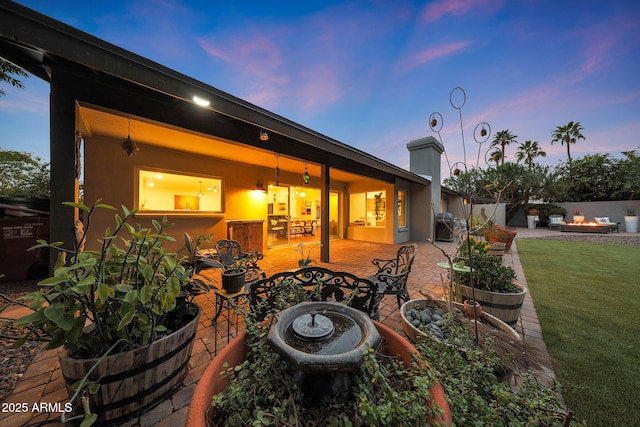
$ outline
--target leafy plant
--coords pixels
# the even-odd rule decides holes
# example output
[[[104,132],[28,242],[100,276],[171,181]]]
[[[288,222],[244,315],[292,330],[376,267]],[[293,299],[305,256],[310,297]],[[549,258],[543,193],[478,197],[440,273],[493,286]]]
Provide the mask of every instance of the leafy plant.
[[[206,269],[213,268],[224,268],[224,266],[219,262],[202,255],[199,250],[202,242],[209,242],[214,233],[212,233],[207,236],[203,235],[198,235],[192,238],[187,232],[184,236],[186,256],[181,263],[185,270],[185,275],[189,280],[185,283],[183,282],[181,289],[192,302],[194,296],[206,293],[210,291],[210,286],[201,279],[194,276]]]
[[[497,257],[486,253],[479,252],[474,254],[471,260],[474,287],[478,289],[496,292],[510,293],[522,291],[512,283],[516,279],[516,274],[512,267],[503,265],[501,257]],[[467,286],[471,286],[471,273],[459,273],[454,277],[459,278],[461,284]],[[458,263],[465,262],[466,258],[458,260]]]
[[[444,388],[455,425],[464,426],[471,425],[496,427],[522,425],[557,426],[586,426],[584,422],[574,416],[564,403],[561,396],[561,385],[555,381],[549,386],[542,383],[531,370],[523,373],[523,381],[517,389],[512,389],[509,383],[500,380],[499,375],[504,369],[510,355],[498,356],[495,347],[495,341],[489,339],[480,347],[468,348],[462,353],[458,348],[433,340],[424,339],[415,344],[417,348],[435,371],[437,379]],[[469,330],[459,329],[455,332],[470,334]]]
[[[426,425],[426,418],[438,415],[438,408],[426,403],[430,397],[429,388],[433,383],[433,374],[426,363],[419,364],[415,362],[408,369],[394,358],[379,353],[370,348],[366,351],[363,365],[354,375],[351,396],[346,402],[336,402],[329,399],[310,405],[303,404],[304,397],[297,383],[295,370],[274,351],[269,347],[266,338],[271,323],[277,318],[271,317],[269,322],[259,324],[247,317],[247,342],[249,349],[247,358],[240,366],[226,366],[222,376],[231,381],[225,391],[214,396],[212,416],[214,426],[277,425],[291,425],[308,426],[312,425],[341,426],[366,425],[389,426],[403,425],[407,420],[412,420],[412,425]],[[283,305],[298,299],[305,300],[302,293],[296,298],[284,289],[295,291],[300,287],[283,281]]]
[[[630,208],[626,208],[625,211],[627,216],[635,216],[636,214],[636,209],[634,208],[628,207]]]
[[[298,260],[298,267],[304,267],[308,266],[312,264],[316,264],[316,260],[309,258],[313,250],[317,245],[315,245],[309,248],[305,258],[305,250],[304,252],[305,246],[302,242],[297,245],[296,249],[300,254],[300,260]],[[321,246],[323,245],[318,245]]]
[[[63,346],[73,358],[94,358],[111,351],[115,353],[145,345],[156,340],[173,326],[166,319],[176,306],[176,298],[189,278],[176,254],[163,249],[164,243],[176,241],[165,233],[165,228],[169,226],[165,217],[162,222],[152,220],[153,228],[135,227],[128,223],[135,212],[122,206],[123,216],[115,214],[115,230],[107,229],[99,241],[100,247],[98,251],[82,250],[89,226],[85,228],[73,251],[62,248],[62,242],[48,243],[40,240],[32,249],[47,247],[59,252],[53,276],[40,282],[40,290],[21,298],[32,301],[29,306],[34,312],[15,321],[16,326],[26,326],[30,331],[14,345],[18,346],[35,334],[48,341],[45,348],[50,349]],[[96,209],[117,210],[111,206],[97,203],[90,207],[82,204],[66,203],[64,205],[87,212],[87,224],[91,223],[91,216]]]

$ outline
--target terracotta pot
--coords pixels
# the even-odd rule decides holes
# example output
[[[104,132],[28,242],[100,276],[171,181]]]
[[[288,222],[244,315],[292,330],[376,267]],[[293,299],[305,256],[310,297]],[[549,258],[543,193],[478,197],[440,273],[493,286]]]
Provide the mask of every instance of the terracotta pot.
[[[495,226],[495,228],[485,233],[485,238],[490,242],[501,242],[505,243],[505,252],[509,252],[513,241],[517,234],[518,233],[505,227]]]
[[[464,312],[466,316],[472,319],[482,319],[482,306],[475,300],[475,306],[473,300],[465,300],[463,304],[464,308]]]
[[[245,343],[246,331],[244,331],[231,341],[214,359],[205,371],[194,392],[189,407],[185,426],[194,427],[207,427],[206,411],[211,407],[212,397],[225,389],[229,382],[220,376],[225,362],[230,366],[237,366],[245,360],[248,348]],[[414,346],[396,332],[378,322],[372,321],[382,337],[388,355],[398,355],[402,360],[405,366],[409,366],[412,361],[412,354],[418,353]],[[442,422],[446,425],[451,425],[452,420],[450,410],[442,386],[435,383],[430,389],[432,401],[443,410],[442,418],[436,421]]]

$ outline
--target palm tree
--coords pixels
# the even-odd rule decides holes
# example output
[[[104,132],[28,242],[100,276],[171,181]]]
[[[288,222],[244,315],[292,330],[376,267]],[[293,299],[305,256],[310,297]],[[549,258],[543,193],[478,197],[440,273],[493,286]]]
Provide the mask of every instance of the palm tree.
[[[492,140],[491,146],[494,147],[500,146],[501,154],[501,164],[504,165],[505,153],[505,146],[517,141],[516,140],[517,136],[510,133],[508,129],[504,130],[498,131],[495,135],[493,142]]]
[[[546,152],[541,150],[538,141],[527,140],[523,143],[519,145],[518,151],[516,153],[516,160],[519,162],[524,162],[530,169],[533,164],[533,159],[537,157],[546,157]]]
[[[19,67],[1,58],[0,59],[0,82],[8,82],[13,86],[19,88],[23,88],[21,81],[10,75],[13,74],[22,77],[28,77],[27,73]],[[0,88],[0,96],[5,95],[5,92]]]
[[[552,134],[552,139],[551,143],[558,142],[562,145],[566,143],[568,160],[569,166],[571,163],[570,144],[574,144],[580,139],[586,139],[581,133],[583,128],[580,122],[576,122],[571,121],[567,125],[561,126],[556,127]]]

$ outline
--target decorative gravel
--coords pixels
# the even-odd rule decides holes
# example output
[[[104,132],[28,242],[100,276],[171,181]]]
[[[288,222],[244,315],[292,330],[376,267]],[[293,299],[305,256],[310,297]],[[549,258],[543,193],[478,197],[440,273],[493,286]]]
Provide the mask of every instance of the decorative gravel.
[[[3,401],[10,396],[17,382],[23,375],[33,358],[37,350],[41,343],[30,341],[26,342],[22,347],[15,349],[11,348],[13,341],[3,337],[5,335],[19,337],[23,332],[19,329],[13,327],[10,321],[2,318],[2,314],[0,311],[0,401]],[[27,294],[37,290],[37,286],[34,282],[30,281],[28,282],[6,283],[0,283],[0,292],[15,300],[19,296]],[[0,297],[0,310],[9,304],[4,299]]]
[[[551,236],[535,237],[536,239],[549,240],[575,241],[580,242],[611,244],[634,246],[640,246],[640,234],[636,235],[630,234],[632,235],[612,233],[606,234],[572,233],[574,234],[564,234]]]

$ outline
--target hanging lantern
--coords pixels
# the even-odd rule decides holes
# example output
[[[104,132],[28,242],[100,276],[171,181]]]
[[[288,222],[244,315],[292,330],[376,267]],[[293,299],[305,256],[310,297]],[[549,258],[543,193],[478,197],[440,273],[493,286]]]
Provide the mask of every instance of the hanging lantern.
[[[308,162],[306,161],[304,162],[305,166],[305,171],[303,175],[303,181],[304,185],[308,185],[309,184],[310,176],[308,172]]]
[[[139,149],[136,143],[131,139],[130,134],[130,130],[131,120],[129,117],[128,122],[128,135],[126,138],[122,138],[121,145],[122,149],[126,152],[129,157],[132,157]]]
[[[432,128],[436,126],[437,124],[438,123],[436,118],[434,117],[433,117],[430,122],[430,125]]]
[[[279,153],[275,153],[276,161],[275,175],[276,181],[276,186],[279,186],[280,169],[279,166]]]
[[[487,130],[483,127],[485,126],[483,126],[480,132],[481,137],[485,137],[487,134]]]

